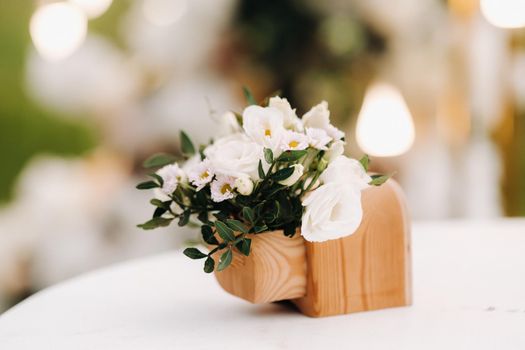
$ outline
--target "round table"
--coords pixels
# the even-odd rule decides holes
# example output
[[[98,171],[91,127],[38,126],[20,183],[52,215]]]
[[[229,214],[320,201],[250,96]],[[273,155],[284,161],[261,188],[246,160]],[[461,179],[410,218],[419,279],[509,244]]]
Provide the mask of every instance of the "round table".
[[[86,349],[149,349],[156,350],[171,349],[351,349],[525,349],[525,220],[502,220],[482,223],[456,222],[415,224],[413,231],[413,258],[414,302],[412,306],[317,319],[308,318],[285,304],[253,305],[223,292],[213,277],[202,272],[201,261],[191,261],[177,252],[125,263],[87,274],[39,292],[0,316],[0,349],[12,350],[25,349],[81,350]]]

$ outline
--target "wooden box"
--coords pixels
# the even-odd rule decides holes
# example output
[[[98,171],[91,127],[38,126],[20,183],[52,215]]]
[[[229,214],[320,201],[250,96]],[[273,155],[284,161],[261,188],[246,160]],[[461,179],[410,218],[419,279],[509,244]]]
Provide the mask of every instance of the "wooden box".
[[[237,253],[231,266],[223,271],[215,273],[218,282],[227,292],[254,303],[264,303],[282,300],[291,300],[305,315],[318,317],[409,305],[411,304],[411,278],[410,227],[402,191],[396,182],[390,180],[382,186],[366,189],[362,195],[363,219],[358,231],[350,236],[320,243],[307,242],[298,233],[292,238],[285,237],[280,231],[253,235],[252,252],[248,258]]]

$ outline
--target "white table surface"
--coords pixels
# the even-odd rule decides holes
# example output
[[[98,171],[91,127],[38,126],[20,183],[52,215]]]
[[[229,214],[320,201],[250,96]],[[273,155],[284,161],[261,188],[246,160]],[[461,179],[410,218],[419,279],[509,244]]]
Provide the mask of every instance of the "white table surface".
[[[91,349],[127,350],[140,349],[157,350],[174,349],[412,349],[525,349],[525,220],[507,220],[481,223],[456,222],[415,224],[413,231],[414,306],[317,319],[308,318],[281,304],[253,305],[229,295],[220,288],[213,277],[201,271],[201,261],[191,261],[178,252],[129,262],[81,276],[38,293],[0,316],[0,350],[34,349],[73,350]]]

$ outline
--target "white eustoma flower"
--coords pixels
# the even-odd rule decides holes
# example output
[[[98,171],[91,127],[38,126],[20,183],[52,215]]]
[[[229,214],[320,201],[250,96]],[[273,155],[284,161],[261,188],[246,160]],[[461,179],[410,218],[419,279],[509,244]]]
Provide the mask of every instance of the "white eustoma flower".
[[[208,159],[205,160],[199,163],[189,170],[188,175],[189,181],[195,186],[197,191],[201,190],[207,184],[213,180],[214,172]]]
[[[362,219],[361,192],[352,186],[339,183],[329,183],[321,186],[315,190],[309,193],[303,201],[304,211],[302,218],[301,234],[307,241],[316,242],[321,242],[351,235],[356,231],[360,224]]]
[[[344,147],[345,143],[341,140],[337,140],[332,143],[327,151],[323,157],[327,160],[328,163],[330,163],[336,159],[344,153]]]
[[[330,113],[328,109],[328,104],[326,101],[322,101],[322,102],[315,106],[311,108],[308,112],[303,115],[302,121],[305,128],[314,128],[321,129],[325,130],[328,136],[334,140],[338,140],[342,139],[345,135],[342,131],[330,124]]]
[[[284,151],[293,150],[302,150],[306,149],[309,145],[309,138],[305,134],[293,131],[287,130],[283,135],[281,142],[280,148]]]
[[[234,190],[236,177],[224,175],[217,175],[215,179],[211,183],[211,196],[213,201],[217,202],[221,202],[225,200],[233,198],[235,195]]]
[[[273,107],[281,111],[283,115],[283,124],[286,129],[292,129],[298,131],[302,131],[303,127],[301,119],[297,117],[295,109],[292,109],[290,104],[286,98],[282,98],[278,96],[269,98],[269,107]]]
[[[168,196],[172,194],[177,188],[178,184],[186,180],[186,176],[184,172],[177,163],[167,165],[163,167],[156,172],[163,180],[163,184],[161,188],[160,187],[161,192]]]
[[[287,186],[291,186],[295,184],[300,178],[303,174],[304,172],[304,168],[302,164],[295,164],[291,166],[295,169],[294,170],[291,176],[283,180],[279,181],[279,184]]]
[[[327,150],[327,144],[332,141],[332,138],[328,135],[324,129],[316,128],[306,128],[306,136],[308,137],[308,141],[310,146],[320,150]]]
[[[341,155],[331,162],[326,169],[321,175],[320,178],[323,183],[340,183],[349,185],[358,190],[362,190],[370,186],[368,184],[372,179],[365,171],[363,167],[359,161],[347,157],[343,155]]]
[[[251,179],[247,176],[241,176],[236,179],[234,183],[234,186],[238,193],[245,196],[249,195],[253,192],[254,186],[254,185]]]
[[[285,131],[282,112],[278,109],[273,107],[263,107],[252,105],[243,110],[243,128],[249,137],[258,144],[270,149],[275,152],[280,144],[281,139]]]
[[[258,166],[259,160],[263,159],[263,147],[252,141],[242,134],[234,134],[218,140],[212,145],[208,147],[203,151],[210,164],[210,168],[216,174],[221,174],[236,177],[247,175],[254,181],[258,180]]]

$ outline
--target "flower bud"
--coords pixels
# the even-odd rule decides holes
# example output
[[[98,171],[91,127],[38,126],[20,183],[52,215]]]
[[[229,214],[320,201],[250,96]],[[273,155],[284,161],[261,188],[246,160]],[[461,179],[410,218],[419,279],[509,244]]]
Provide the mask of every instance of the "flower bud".
[[[290,177],[287,178],[283,180],[279,181],[279,184],[287,186],[291,186],[296,183],[303,174],[304,172],[304,168],[302,164],[295,164],[291,166],[295,169],[294,170]]]
[[[242,176],[238,178],[234,181],[234,186],[238,193],[242,195],[250,195],[253,191],[254,185],[250,178],[247,176]]]
[[[327,151],[326,151],[324,156],[322,157],[327,160],[328,163],[330,163],[338,157],[344,153],[344,142],[340,140],[336,140],[338,141],[334,141]]]

